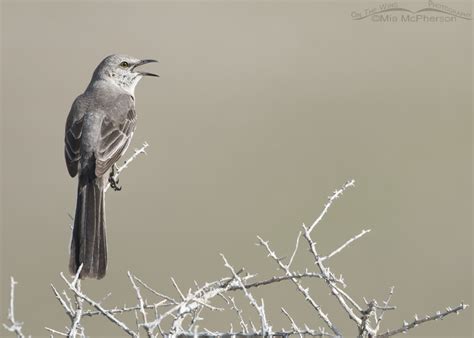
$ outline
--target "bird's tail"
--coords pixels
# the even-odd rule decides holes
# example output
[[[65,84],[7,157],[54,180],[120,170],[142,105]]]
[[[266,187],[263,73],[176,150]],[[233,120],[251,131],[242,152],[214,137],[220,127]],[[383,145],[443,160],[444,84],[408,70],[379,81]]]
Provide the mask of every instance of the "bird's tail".
[[[100,279],[105,276],[107,263],[106,228],[105,224],[104,193],[105,187],[101,178],[89,179],[84,177],[80,177],[78,186],[77,201],[70,251],[69,269],[72,274],[76,274],[81,264],[83,265],[80,275],[81,279],[86,277]]]

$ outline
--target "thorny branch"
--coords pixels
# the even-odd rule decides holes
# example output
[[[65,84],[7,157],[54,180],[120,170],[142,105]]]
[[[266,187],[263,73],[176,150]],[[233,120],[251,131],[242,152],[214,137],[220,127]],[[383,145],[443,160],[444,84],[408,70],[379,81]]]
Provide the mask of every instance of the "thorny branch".
[[[10,276],[10,302],[8,312],[8,319],[11,325],[3,324],[4,328],[10,332],[14,333],[19,337],[24,338],[25,336],[22,332],[22,325],[24,324],[15,320],[14,306],[15,290],[15,286],[17,283],[12,276],[11,278]]]
[[[264,302],[262,298],[260,306],[252,295],[247,289],[242,279],[238,276],[233,267],[229,264],[227,260],[223,254],[220,255],[224,261],[225,267],[229,269],[232,273],[233,277],[237,282],[244,292],[245,296],[247,297],[251,304],[257,311],[261,320],[261,335],[266,336],[267,334],[271,334],[271,327],[268,322],[266,316],[264,306]]]
[[[442,319],[447,316],[454,313],[459,314],[463,310],[467,309],[470,305],[462,303],[454,308],[448,307],[443,311],[438,311],[433,315],[426,315],[425,318],[419,319],[417,315],[414,316],[414,320],[410,323],[404,321],[402,327],[393,330],[389,330],[384,334],[377,335],[377,337],[384,338],[396,335],[400,333],[405,333],[409,330],[421,324],[431,321]]]
[[[74,277],[72,281],[69,281],[62,272],[60,275],[68,287],[73,293],[76,298],[82,300],[80,301],[85,301],[98,311],[113,323],[120,327],[126,333],[133,337],[138,337],[138,334],[132,330],[128,328],[126,324],[121,321],[115,316],[107,310],[98,302],[93,300],[82,292],[78,277],[79,277],[80,269],[78,269],[78,273]]]
[[[339,254],[371,230],[364,230],[327,254],[321,254],[312,236],[312,232],[321,222],[333,203],[349,188],[354,186],[354,180],[350,180],[330,196],[321,213],[309,227],[303,225],[297,236],[294,248],[287,263],[274,250],[267,241],[258,236],[259,244],[264,247],[267,254],[284,274],[272,276],[264,279],[256,279],[256,274],[243,273],[244,269],[236,270],[221,253],[225,265],[231,274],[211,282],[207,282],[200,286],[196,281],[194,287],[185,292],[172,277],[171,281],[177,295],[166,295],[128,271],[128,275],[138,303],[132,306],[116,306],[109,308],[102,304],[104,300],[96,301],[89,297],[82,288],[78,278],[80,271],[69,279],[60,274],[66,286],[65,290],[60,292],[51,284],[53,294],[71,321],[71,325],[64,331],[46,328],[51,336],[86,337],[82,317],[99,317],[106,318],[129,336],[138,337],[143,333],[148,337],[200,336],[213,337],[235,335],[243,337],[260,336],[281,336],[286,337],[292,335],[319,337],[342,337],[343,333],[329,318],[328,311],[323,311],[316,294],[302,284],[311,281],[321,281],[328,287],[336,302],[347,314],[352,321],[360,337],[372,338],[377,337],[384,338],[403,333],[428,322],[435,321],[467,309],[469,305],[462,303],[454,308],[448,307],[443,311],[420,318],[416,314],[411,322],[404,321],[401,327],[381,333],[381,325],[385,312],[397,308],[391,304],[393,286],[386,299],[379,303],[374,299],[368,301],[363,297],[365,304],[359,304],[356,300],[346,289],[346,284],[342,276],[336,276],[327,265],[332,257]],[[306,324],[298,325],[296,320],[282,306],[281,311],[289,322],[289,328],[278,331],[272,329],[265,310],[263,299],[257,301],[249,290],[273,284],[292,282],[329,331],[324,327],[316,329],[309,328]],[[203,321],[206,311],[223,311],[226,309],[235,313],[241,331],[235,331],[231,322],[230,330],[223,332],[204,328],[200,330],[199,323]],[[301,244],[301,236],[305,239],[310,254],[318,271],[296,272],[291,269]],[[11,277],[10,296],[10,304],[8,312],[9,325],[4,324],[5,329],[23,338],[22,323],[16,320],[14,314],[14,292],[16,283]],[[243,311],[230,294],[240,293],[255,309],[261,328],[257,329],[251,319],[246,322]],[[149,145],[145,143],[142,148],[138,149],[115,173],[115,179]],[[134,330],[126,324],[134,315],[137,326]],[[216,302],[220,299],[225,301],[225,309]],[[145,293],[154,299],[148,303]],[[255,314],[247,317],[255,319]]]
[[[116,182],[118,182],[118,178],[121,173],[124,169],[128,168],[128,165],[134,160],[141,154],[145,154],[146,156],[146,152],[145,149],[150,145],[146,142],[144,142],[142,146],[138,149],[135,149],[133,154],[124,162],[122,166],[116,168],[113,178]],[[106,192],[109,188],[111,183],[108,183],[105,189]]]

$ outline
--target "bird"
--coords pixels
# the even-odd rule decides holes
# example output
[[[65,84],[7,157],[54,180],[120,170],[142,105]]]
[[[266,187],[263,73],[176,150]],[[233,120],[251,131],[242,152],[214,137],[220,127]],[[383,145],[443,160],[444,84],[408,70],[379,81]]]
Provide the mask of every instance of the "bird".
[[[115,190],[121,189],[114,178],[115,164],[125,152],[129,146],[136,128],[137,116],[135,109],[135,88],[139,81],[146,76],[159,77],[159,75],[138,70],[138,66],[159,61],[152,59],[140,59],[122,54],[113,54],[104,58],[95,69],[90,82],[85,91],[74,100],[67,117],[65,127],[64,152],[67,170],[71,177],[78,176],[78,183],[76,205],[72,234],[70,243],[69,270],[74,276],[82,264],[79,279],[91,278],[100,279],[105,276],[107,267],[107,254],[105,200],[105,190],[108,183]]]

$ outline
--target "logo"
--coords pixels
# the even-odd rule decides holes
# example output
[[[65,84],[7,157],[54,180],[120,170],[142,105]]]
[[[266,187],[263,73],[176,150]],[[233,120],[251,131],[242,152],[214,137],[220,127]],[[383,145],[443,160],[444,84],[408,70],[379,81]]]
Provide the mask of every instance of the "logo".
[[[427,6],[415,10],[399,6],[398,2],[383,3],[377,6],[363,9],[362,11],[352,11],[351,16],[353,20],[362,20],[376,22],[384,22],[421,23],[450,23],[460,21],[465,21],[472,20],[472,13],[469,11],[460,10],[432,0],[428,0]]]

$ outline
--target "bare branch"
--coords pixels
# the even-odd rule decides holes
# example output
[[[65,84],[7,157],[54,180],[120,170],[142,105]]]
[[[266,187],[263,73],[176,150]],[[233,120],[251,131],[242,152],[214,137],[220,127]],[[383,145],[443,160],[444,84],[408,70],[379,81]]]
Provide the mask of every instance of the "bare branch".
[[[303,224],[304,232],[304,237],[307,241],[310,248],[310,250],[321,273],[325,278],[327,285],[330,287],[332,295],[334,295],[342,307],[349,316],[357,325],[360,328],[362,324],[362,320],[356,315],[352,309],[346,302],[340,291],[337,287],[334,282],[331,281],[332,276],[331,275],[328,268],[324,266],[319,255],[316,250],[316,244],[311,238],[309,229],[307,229]],[[355,303],[351,297],[351,303]],[[337,195],[337,190],[333,197]],[[370,332],[368,333],[372,334],[375,332]],[[339,190],[343,192],[343,189]],[[358,308],[362,308],[359,305]]]
[[[139,304],[140,312],[142,316],[143,324],[146,330],[148,337],[153,337],[153,332],[149,326],[148,325],[147,313],[145,307],[146,305],[141,294],[140,288],[136,285],[134,278],[129,271],[127,273],[133,287],[136,293]]]
[[[287,265],[287,269],[288,267],[289,269],[292,264],[296,254],[299,246],[299,241],[302,233],[303,232],[299,231],[296,241],[295,248],[293,252]]]
[[[304,272],[306,273],[290,273],[290,275],[282,276],[275,276],[269,279],[246,284],[243,286],[247,289],[271,284],[283,281],[290,280],[294,278],[296,279],[311,278],[319,278],[319,279],[323,278],[321,274],[309,272]],[[240,284],[238,285],[234,285],[228,289],[230,290],[228,291],[241,290],[242,290],[242,286]]]
[[[355,186],[354,185],[355,181],[352,179],[345,183],[343,187],[334,191],[333,195],[328,197],[328,201],[325,205],[322,212],[321,213],[318,217],[313,223],[308,230],[310,234],[316,226],[317,226],[324,217],[334,201],[335,200],[340,197],[347,188]]]
[[[384,314],[386,310],[385,309],[381,309],[380,308],[381,312],[379,316],[376,312],[375,316],[376,326],[377,324],[376,331],[378,331],[379,330],[381,322],[382,322]],[[383,303],[385,307],[388,307],[392,297],[394,293],[394,287],[393,285],[390,289],[388,297]]]
[[[291,324],[291,328],[296,332],[300,332],[300,330],[293,319],[283,307],[281,307],[281,310],[289,320]],[[299,333],[300,338],[303,338],[303,334]],[[288,265],[290,265],[289,263]],[[300,233],[301,235],[301,232]]]
[[[231,275],[200,285],[195,281],[193,286],[185,294],[172,277],[171,281],[179,296],[175,299],[159,292],[128,271],[128,276],[136,295],[137,304],[107,309],[101,305],[110,293],[98,302],[93,300],[81,290],[80,274],[82,265],[71,279],[66,278],[63,273],[59,274],[69,288],[61,293],[52,285],[53,294],[71,321],[71,328],[67,327],[65,331],[44,327],[52,336],[80,337],[85,338],[84,328],[82,322],[82,317],[104,316],[130,336],[138,337],[143,328],[149,337],[173,337],[177,336],[192,337],[216,337],[229,336],[252,337],[259,335],[264,336],[288,336],[293,335],[319,337],[343,337],[335,323],[329,321],[329,316],[309,293],[309,289],[302,285],[302,278],[309,278],[321,281],[327,285],[337,301],[355,325],[361,338],[388,337],[405,332],[421,324],[443,318],[453,313],[458,313],[466,309],[469,305],[463,304],[421,319],[416,316],[411,323],[405,321],[401,327],[379,335],[380,327],[385,311],[397,309],[390,304],[393,293],[393,286],[382,306],[374,298],[370,301],[363,297],[366,306],[362,307],[345,289],[346,285],[342,276],[337,277],[324,263],[370,231],[366,230],[351,238],[325,256],[319,254],[316,243],[311,237],[311,232],[321,221],[334,201],[349,187],[355,185],[352,179],[332,194],[320,215],[309,228],[304,225],[297,237],[294,249],[287,263],[282,262],[286,259],[277,255],[268,242],[257,236],[260,245],[264,247],[268,256],[277,264],[278,270],[283,270],[285,274],[258,280],[255,274],[244,273],[244,268],[237,271],[230,265],[225,256],[221,254],[226,268],[230,269]],[[264,299],[256,300],[249,290],[253,288],[263,287],[290,280],[322,320],[332,332],[325,332],[325,328],[313,329],[304,324],[298,326],[295,321],[282,306],[281,310],[288,319],[291,325],[290,329],[273,330],[267,318]],[[229,309],[236,312],[242,332],[235,332],[231,321],[229,332],[222,332],[206,329],[199,331],[198,323],[203,320],[203,314],[207,311],[223,311],[211,301],[217,296],[223,298]],[[300,245],[300,239],[302,234],[308,244],[310,252],[318,271],[313,272],[306,269],[304,273],[289,270],[296,258]],[[246,323],[242,309],[238,308],[234,298],[228,293],[241,291],[255,309],[261,322],[261,330],[257,329],[250,318]],[[21,332],[22,323],[17,322],[14,317],[14,287],[16,283],[11,277],[10,304],[8,316],[11,325],[4,324],[5,328],[19,337],[25,337]],[[136,151],[117,172],[116,176],[149,145],[145,143],[142,149]],[[128,315],[127,320],[135,318],[136,331],[129,328],[125,322],[119,319],[118,315]],[[153,298],[158,297],[155,303],[148,304],[142,290],[150,292]],[[150,317],[153,312],[154,320]]]
[[[137,281],[149,291],[158,296],[165,299],[166,300],[173,304],[178,304],[178,302],[174,299],[171,297],[165,295],[155,290],[149,286],[139,278],[138,277],[134,275],[135,280]]]
[[[68,334],[63,332],[58,331],[48,327],[45,327],[45,329],[53,334],[56,334],[62,336],[68,337]]]
[[[323,312],[319,304],[310,296],[308,288],[304,288],[301,284],[296,278],[290,279],[295,283],[299,291],[304,295],[305,299],[316,311],[318,315],[335,334],[337,336],[341,336],[340,330],[336,327],[334,323],[331,322],[327,314]],[[286,265],[281,262],[276,255],[271,249],[269,245],[268,241],[264,241],[260,236],[257,236],[261,245],[265,247],[267,251],[269,256],[274,259],[279,266],[285,271],[287,275],[291,275],[291,273]]]
[[[457,314],[462,311],[467,309],[470,305],[462,303],[454,308],[447,307],[445,311],[439,311],[433,315],[428,315],[422,319],[418,319],[416,315],[414,320],[410,323],[404,321],[403,326],[400,328],[389,331],[383,334],[377,335],[377,337],[384,338],[388,337],[393,336],[400,333],[405,333],[409,330],[414,328],[421,324],[431,321],[436,321],[434,320],[442,319],[447,316],[455,313]]]
[[[239,308],[237,306],[233,297],[230,297],[230,302],[231,300],[232,305],[231,309],[235,310],[239,318],[239,323],[243,331],[243,333],[248,333],[249,331],[248,326],[245,322],[242,315],[242,310]]]
[[[72,325],[68,335],[68,337],[73,338],[77,336],[84,336],[84,332],[83,329],[80,324],[82,318],[83,308],[83,299],[81,299],[77,294],[75,295],[76,307],[74,316],[72,319]],[[82,266],[82,264],[80,268],[79,268],[77,273],[73,282],[78,291],[81,287],[80,279],[77,279],[81,271]]]
[[[72,319],[74,316],[73,310],[70,308],[59,294],[57,290],[55,288],[53,284],[50,284],[51,287],[55,296],[58,300],[63,308],[64,308],[67,315]]]
[[[176,282],[172,276],[171,278],[171,282],[172,280],[173,285],[179,294],[181,298],[181,300],[185,300],[185,296],[184,295],[178,286]]]
[[[271,334],[271,328],[268,324],[265,313],[263,299],[261,305],[258,304],[252,295],[247,289],[241,278],[237,274],[232,266],[228,262],[224,255],[222,253],[220,254],[224,262],[225,266],[230,270],[234,278],[241,287],[245,295],[249,300],[251,304],[257,311],[260,317],[261,321],[262,331],[262,335]]]
[[[324,260],[329,259],[335,255],[340,252],[349,245],[353,242],[360,238],[371,231],[370,229],[366,229],[368,230],[363,230],[362,232],[355,236],[351,238],[338,248],[330,253],[329,255],[322,257],[321,256],[321,261],[326,261]]]
[[[115,307],[116,308],[106,310],[108,313],[113,314],[123,314],[140,310],[140,305],[137,305],[128,307],[125,306],[121,308]],[[103,315],[104,314],[100,311],[94,311],[88,310],[90,311],[84,311],[82,317],[86,317],[84,316],[91,317],[99,315]],[[161,306],[166,306],[159,303],[161,303],[162,302],[154,304],[149,304],[145,305],[145,309],[148,309],[153,310]]]
[[[22,332],[22,328],[23,324],[24,323],[16,321],[14,313],[14,309],[15,289],[15,285],[18,284],[14,279],[13,277],[10,277],[10,305],[8,311],[8,319],[10,323],[10,325],[3,324],[4,328],[10,332],[15,333],[16,333],[17,337],[22,338],[26,337],[25,336]]]
[[[119,320],[112,314],[107,310],[103,308],[100,304],[96,302],[91,299],[86,295],[76,288],[74,284],[74,280],[70,283],[63,273],[60,273],[61,277],[66,283],[71,291],[82,299],[84,300],[99,311],[107,318],[113,323],[120,327],[126,333],[133,337],[138,337],[137,333],[127,327],[124,323]]]

